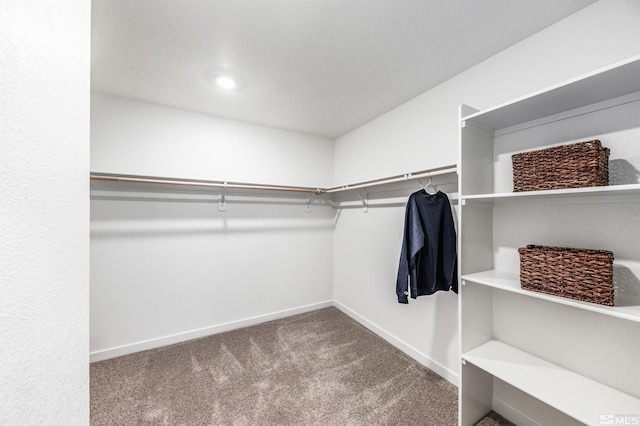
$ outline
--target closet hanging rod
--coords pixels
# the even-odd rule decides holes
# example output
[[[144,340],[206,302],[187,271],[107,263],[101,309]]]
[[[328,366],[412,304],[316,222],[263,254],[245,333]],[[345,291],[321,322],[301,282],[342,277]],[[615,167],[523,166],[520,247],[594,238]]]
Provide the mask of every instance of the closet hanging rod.
[[[90,179],[103,181],[143,183],[206,187],[236,189],[246,189],[310,193],[314,194],[333,193],[382,185],[392,183],[402,182],[441,175],[458,173],[456,166],[446,167],[447,168],[434,169],[363,182],[335,187],[329,188],[321,188],[256,184],[232,182],[180,179],[156,177],[113,174],[99,173],[90,173]]]
[[[364,188],[386,184],[431,177],[439,175],[453,174],[457,173],[457,166],[451,166],[445,168],[428,170],[385,178],[348,185],[339,186],[326,189],[324,192],[328,193],[332,193]]]
[[[320,194],[326,191],[319,188],[288,186],[269,185],[242,183],[213,181],[177,179],[169,178],[122,175],[91,173],[89,179],[94,180],[121,182],[146,183],[157,184],[176,185],[191,186],[236,189],[249,189],[258,190],[281,191]]]

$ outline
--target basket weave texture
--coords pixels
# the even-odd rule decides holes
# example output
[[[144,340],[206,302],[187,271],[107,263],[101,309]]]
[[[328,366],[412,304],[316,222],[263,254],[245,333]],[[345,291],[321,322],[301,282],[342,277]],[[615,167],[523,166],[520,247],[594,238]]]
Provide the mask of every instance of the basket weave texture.
[[[609,306],[614,306],[613,267],[613,253],[609,251],[545,246],[529,245],[518,249],[520,256],[520,274],[521,288],[529,290]]]
[[[569,144],[533,151],[520,153],[512,155],[513,177],[513,192],[575,188],[599,186],[607,186],[609,182],[609,173],[608,166],[610,150],[603,147],[599,140],[588,141]]]

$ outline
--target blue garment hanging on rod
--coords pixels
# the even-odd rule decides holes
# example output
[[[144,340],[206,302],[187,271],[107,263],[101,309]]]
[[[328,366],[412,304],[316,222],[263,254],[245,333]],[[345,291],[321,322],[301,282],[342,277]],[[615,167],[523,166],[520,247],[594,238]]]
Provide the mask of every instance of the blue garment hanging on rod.
[[[408,303],[408,296],[415,299],[419,296],[432,294],[438,291],[446,291],[451,290],[458,293],[457,266],[456,235],[451,206],[447,195],[440,191],[430,194],[423,189],[412,194],[408,201],[405,214],[405,226],[396,286],[396,292],[399,303]]]

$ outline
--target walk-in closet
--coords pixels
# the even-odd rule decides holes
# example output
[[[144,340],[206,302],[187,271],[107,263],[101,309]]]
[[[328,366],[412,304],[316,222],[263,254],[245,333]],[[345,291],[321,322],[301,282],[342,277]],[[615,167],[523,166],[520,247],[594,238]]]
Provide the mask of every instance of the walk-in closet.
[[[633,0],[369,0],[173,0],[7,1],[0,8],[0,425],[388,425],[531,426],[640,424],[640,238],[640,2]],[[578,147],[586,152],[565,163]]]

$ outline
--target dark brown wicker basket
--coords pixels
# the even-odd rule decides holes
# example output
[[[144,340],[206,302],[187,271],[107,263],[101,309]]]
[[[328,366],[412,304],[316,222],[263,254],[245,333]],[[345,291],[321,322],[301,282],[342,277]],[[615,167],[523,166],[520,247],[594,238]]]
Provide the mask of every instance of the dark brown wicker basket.
[[[609,182],[609,173],[608,166],[610,149],[602,147],[600,140],[593,140],[532,151],[519,153],[512,156],[513,173],[513,192],[575,188],[599,186],[607,186]]]
[[[568,298],[610,306],[614,306],[613,269],[613,255],[611,251],[529,245],[524,248],[519,248],[520,260],[520,275],[521,287],[525,289]]]

